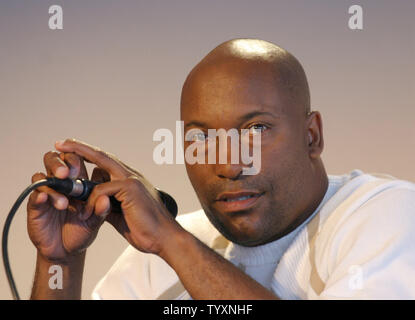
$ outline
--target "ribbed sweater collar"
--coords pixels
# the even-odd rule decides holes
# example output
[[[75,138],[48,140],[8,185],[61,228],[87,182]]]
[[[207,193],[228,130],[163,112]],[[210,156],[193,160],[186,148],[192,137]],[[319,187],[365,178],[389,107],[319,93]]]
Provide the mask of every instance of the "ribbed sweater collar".
[[[295,237],[302,229],[321,209],[324,205],[333,195],[338,190],[339,184],[339,179],[335,176],[329,176],[329,184],[325,194],[317,209],[299,226],[293,231],[281,238],[263,245],[252,247],[246,247],[234,243],[230,243],[225,252],[225,256],[227,259],[235,264],[242,264],[246,266],[255,265],[260,265],[272,263],[277,263],[293,241]]]

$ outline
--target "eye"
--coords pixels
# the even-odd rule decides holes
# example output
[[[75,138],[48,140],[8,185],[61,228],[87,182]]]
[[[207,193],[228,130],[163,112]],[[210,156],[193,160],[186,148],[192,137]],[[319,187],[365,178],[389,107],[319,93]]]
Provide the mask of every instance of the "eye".
[[[205,141],[207,137],[207,135],[202,131],[198,129],[191,129],[193,130],[189,130],[186,134],[186,141],[195,141],[193,142],[201,141]]]
[[[249,131],[250,134],[252,135],[256,134],[261,133],[264,131],[268,129],[268,127],[266,125],[262,124],[254,124],[248,127]]]
[[[206,135],[202,132],[201,132],[194,134],[192,137],[192,141],[204,141],[206,139]]]

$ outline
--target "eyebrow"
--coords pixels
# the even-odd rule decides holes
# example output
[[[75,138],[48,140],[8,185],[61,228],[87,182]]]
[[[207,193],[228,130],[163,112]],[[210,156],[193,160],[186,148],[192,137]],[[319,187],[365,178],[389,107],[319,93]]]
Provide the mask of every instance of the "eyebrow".
[[[274,118],[279,118],[278,116],[269,112],[263,111],[253,111],[239,117],[239,120],[241,123],[258,116],[265,115],[270,116]],[[206,123],[199,121],[191,121],[185,125],[185,129],[186,128],[193,126],[198,127],[207,128],[207,127]]]
[[[274,118],[279,118],[278,116],[270,112],[262,111],[254,111],[249,113],[248,113],[244,115],[239,118],[239,121],[243,122],[253,118],[257,116],[264,115],[270,116]]]
[[[193,126],[197,127],[201,127],[205,128],[207,127],[205,123],[197,121],[192,121],[188,123],[183,127],[185,128]]]

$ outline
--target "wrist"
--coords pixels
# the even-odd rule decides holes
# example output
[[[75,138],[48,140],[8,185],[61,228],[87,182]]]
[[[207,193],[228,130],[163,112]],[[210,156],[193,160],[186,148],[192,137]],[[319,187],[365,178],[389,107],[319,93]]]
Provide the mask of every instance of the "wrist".
[[[59,258],[50,257],[44,256],[38,249],[37,254],[37,258],[40,263],[52,265],[57,264],[64,266],[66,266],[75,265],[81,263],[83,264],[85,259],[86,254],[86,250],[85,250],[81,252],[71,254],[67,254],[65,257]]]
[[[60,300],[65,299],[81,299],[82,282],[85,256],[85,251],[79,254],[66,256],[64,259],[51,259],[43,256],[38,250],[35,277],[31,297],[31,299],[56,299]]]
[[[170,235],[169,239],[166,239],[166,243],[162,248],[162,249],[158,255],[170,265],[173,266],[176,261],[181,261],[183,257],[183,252],[185,255],[187,251],[188,253],[189,248],[196,239],[192,234],[184,229],[180,226],[175,232]]]

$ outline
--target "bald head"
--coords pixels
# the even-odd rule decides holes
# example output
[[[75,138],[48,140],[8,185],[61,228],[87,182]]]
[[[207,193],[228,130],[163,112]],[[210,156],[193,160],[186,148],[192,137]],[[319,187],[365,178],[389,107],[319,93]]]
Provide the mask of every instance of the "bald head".
[[[182,112],[183,110],[183,100],[187,90],[196,82],[208,82],[216,71],[225,70],[235,74],[235,76],[246,77],[262,76],[273,80],[274,89],[287,98],[290,103],[290,107],[295,108],[303,114],[307,114],[310,110],[310,94],[307,79],[304,71],[300,63],[292,54],[272,43],[266,41],[255,39],[234,39],[225,42],[216,47],[203,58],[192,70],[189,74],[183,86],[182,97]]]

